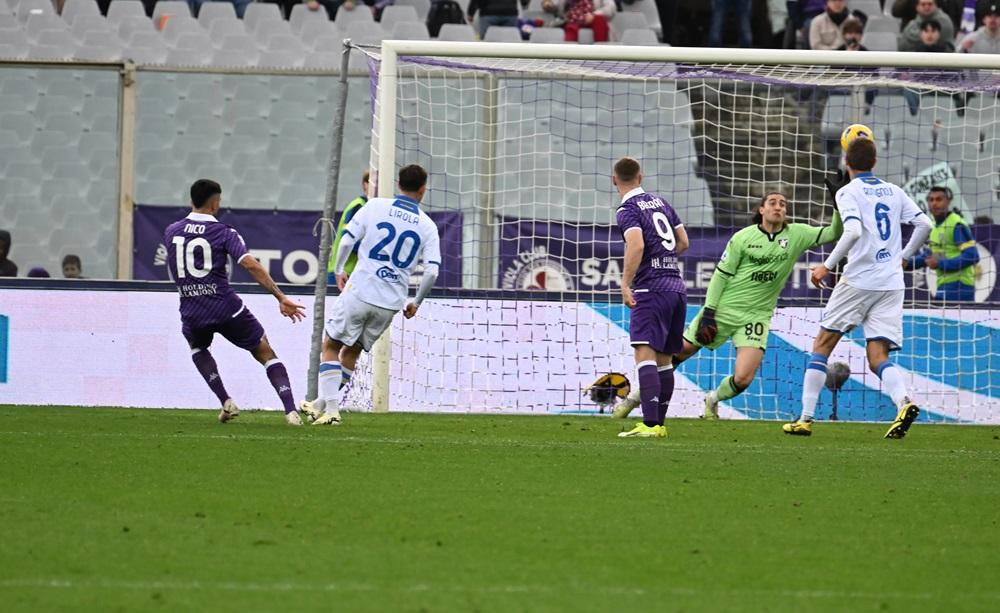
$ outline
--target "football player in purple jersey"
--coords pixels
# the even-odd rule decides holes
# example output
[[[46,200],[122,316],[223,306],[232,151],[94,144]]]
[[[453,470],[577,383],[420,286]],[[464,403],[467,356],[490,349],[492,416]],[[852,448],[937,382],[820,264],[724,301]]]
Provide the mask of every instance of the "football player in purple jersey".
[[[192,211],[187,217],[172,224],[165,231],[164,240],[168,251],[167,264],[180,296],[181,331],[190,345],[194,364],[222,405],[219,420],[224,423],[239,415],[239,409],[225,389],[215,361],[209,350],[214,335],[218,333],[235,345],[250,352],[265,368],[267,376],[282,402],[288,424],[301,425],[301,419],[296,409],[286,368],[273,351],[261,325],[229,284],[227,260],[231,257],[278,300],[280,313],[296,323],[304,318],[304,307],[293,301],[280,290],[269,274],[247,250],[244,240],[235,229],[217,220],[215,216],[221,205],[221,186],[214,181],[199,178],[190,188]]]

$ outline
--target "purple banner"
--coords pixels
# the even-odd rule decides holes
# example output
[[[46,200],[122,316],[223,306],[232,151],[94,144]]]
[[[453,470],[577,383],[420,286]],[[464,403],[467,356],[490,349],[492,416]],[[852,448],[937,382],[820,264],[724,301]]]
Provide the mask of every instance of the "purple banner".
[[[243,237],[251,254],[258,259],[278,283],[309,284],[314,283],[317,272],[326,272],[326,264],[318,262],[318,238],[313,235],[313,228],[320,216],[318,211],[297,211],[242,209],[222,209],[219,220],[236,228]],[[166,248],[163,242],[163,232],[168,225],[186,216],[190,211],[190,207],[135,205],[133,226],[134,232],[133,278],[139,280],[167,280]],[[458,212],[431,212],[430,216],[438,226],[441,242],[442,263],[436,286],[441,287],[460,287],[462,266],[462,215]],[[232,277],[233,282],[252,282],[252,278],[240,266],[233,266]]]
[[[620,284],[624,243],[616,227],[504,218],[501,222],[500,266],[498,284],[504,289],[559,291],[618,291]],[[732,234],[739,229],[703,228],[687,228],[691,248],[680,258],[683,275],[691,296],[702,296],[707,288],[717,262]],[[1000,301],[1000,290],[996,285],[997,257],[1000,252],[1000,225],[975,225],[972,229],[978,243],[981,257],[977,282],[977,302]],[[782,294],[786,298],[805,298],[822,299],[829,295],[809,284],[810,267],[822,261],[822,252],[805,253],[792,272]],[[917,300],[929,300],[928,286],[933,287],[933,275],[924,270],[906,272],[908,297]]]

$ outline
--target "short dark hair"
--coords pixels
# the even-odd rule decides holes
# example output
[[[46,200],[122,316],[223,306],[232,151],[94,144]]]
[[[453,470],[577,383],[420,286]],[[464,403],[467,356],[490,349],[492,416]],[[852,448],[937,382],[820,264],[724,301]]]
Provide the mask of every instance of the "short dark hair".
[[[370,170],[366,169],[363,174],[362,178],[363,182],[367,183],[368,182],[370,181]]]
[[[787,197],[781,191],[773,190],[765,193],[761,198],[758,204],[752,219],[752,225],[760,225],[763,221],[763,217],[761,209],[767,200],[771,195],[780,195],[787,200]]]
[[[850,16],[842,22],[841,29],[842,34],[851,33],[855,33],[862,34],[864,31],[864,25],[861,20],[854,16]]]
[[[199,179],[193,183],[190,189],[190,193],[192,204],[195,208],[203,208],[213,196],[222,194],[222,189],[218,182],[206,179]]]
[[[428,176],[426,170],[419,165],[415,164],[410,164],[400,169],[398,177],[399,188],[404,191],[415,192],[422,188],[426,184]]]
[[[636,159],[629,157],[623,157],[614,164],[614,174],[618,181],[629,183],[635,180],[641,172],[640,164]]]
[[[928,189],[928,195],[932,192],[937,192],[942,194],[947,200],[951,201],[951,191],[947,187],[935,185]]]
[[[876,158],[876,146],[873,140],[866,138],[857,138],[849,144],[846,154],[846,161],[848,166],[853,170],[863,172],[871,171],[875,164]]]
[[[928,29],[940,32],[941,30],[941,25],[937,21],[933,19],[928,19],[930,20],[923,21],[920,26],[920,30],[928,30]]]
[[[70,264],[74,264],[82,270],[82,262],[79,256],[72,254],[68,254],[63,258],[62,263],[62,268]]]

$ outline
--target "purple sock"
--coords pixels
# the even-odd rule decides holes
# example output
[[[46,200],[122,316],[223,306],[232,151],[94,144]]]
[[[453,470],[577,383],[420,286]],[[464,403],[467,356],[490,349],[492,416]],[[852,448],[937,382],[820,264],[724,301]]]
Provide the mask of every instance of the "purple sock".
[[[220,405],[230,398],[224,386],[215,361],[208,349],[201,349],[195,351],[192,355],[192,359],[196,367],[220,402]]]
[[[640,390],[641,405],[643,416],[643,423],[648,426],[658,425],[659,411],[660,380],[655,361],[644,361],[637,365]]]
[[[660,426],[664,424],[669,405],[674,389],[675,380],[673,366],[669,365],[658,368],[658,372],[660,385],[660,400],[658,417]]]
[[[282,402],[285,414],[296,411],[290,384],[286,369],[282,362],[275,359],[270,361],[265,365],[268,378]]]

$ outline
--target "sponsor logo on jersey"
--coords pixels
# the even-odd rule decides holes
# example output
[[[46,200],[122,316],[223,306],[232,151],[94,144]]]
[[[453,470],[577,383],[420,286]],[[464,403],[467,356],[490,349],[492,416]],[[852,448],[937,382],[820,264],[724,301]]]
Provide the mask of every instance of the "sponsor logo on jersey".
[[[764,256],[749,256],[749,261],[752,265],[765,266],[777,262],[786,261],[789,256],[786,252],[781,254]]]
[[[393,269],[387,266],[383,266],[376,270],[376,276],[380,279],[392,281],[399,281],[400,277]]]
[[[778,240],[778,245],[783,249],[788,249],[789,239],[785,238],[783,238]]]
[[[890,253],[887,249],[883,248],[878,251],[875,256],[876,262],[881,263],[891,260],[892,257]]]
[[[519,252],[517,257],[503,273],[502,289],[561,291],[572,291],[576,289],[572,274],[555,258],[549,255],[546,248],[541,245],[537,245],[528,250]]]
[[[773,271],[756,271],[751,274],[751,280],[756,282],[763,283],[773,282],[777,278],[777,273]]]

